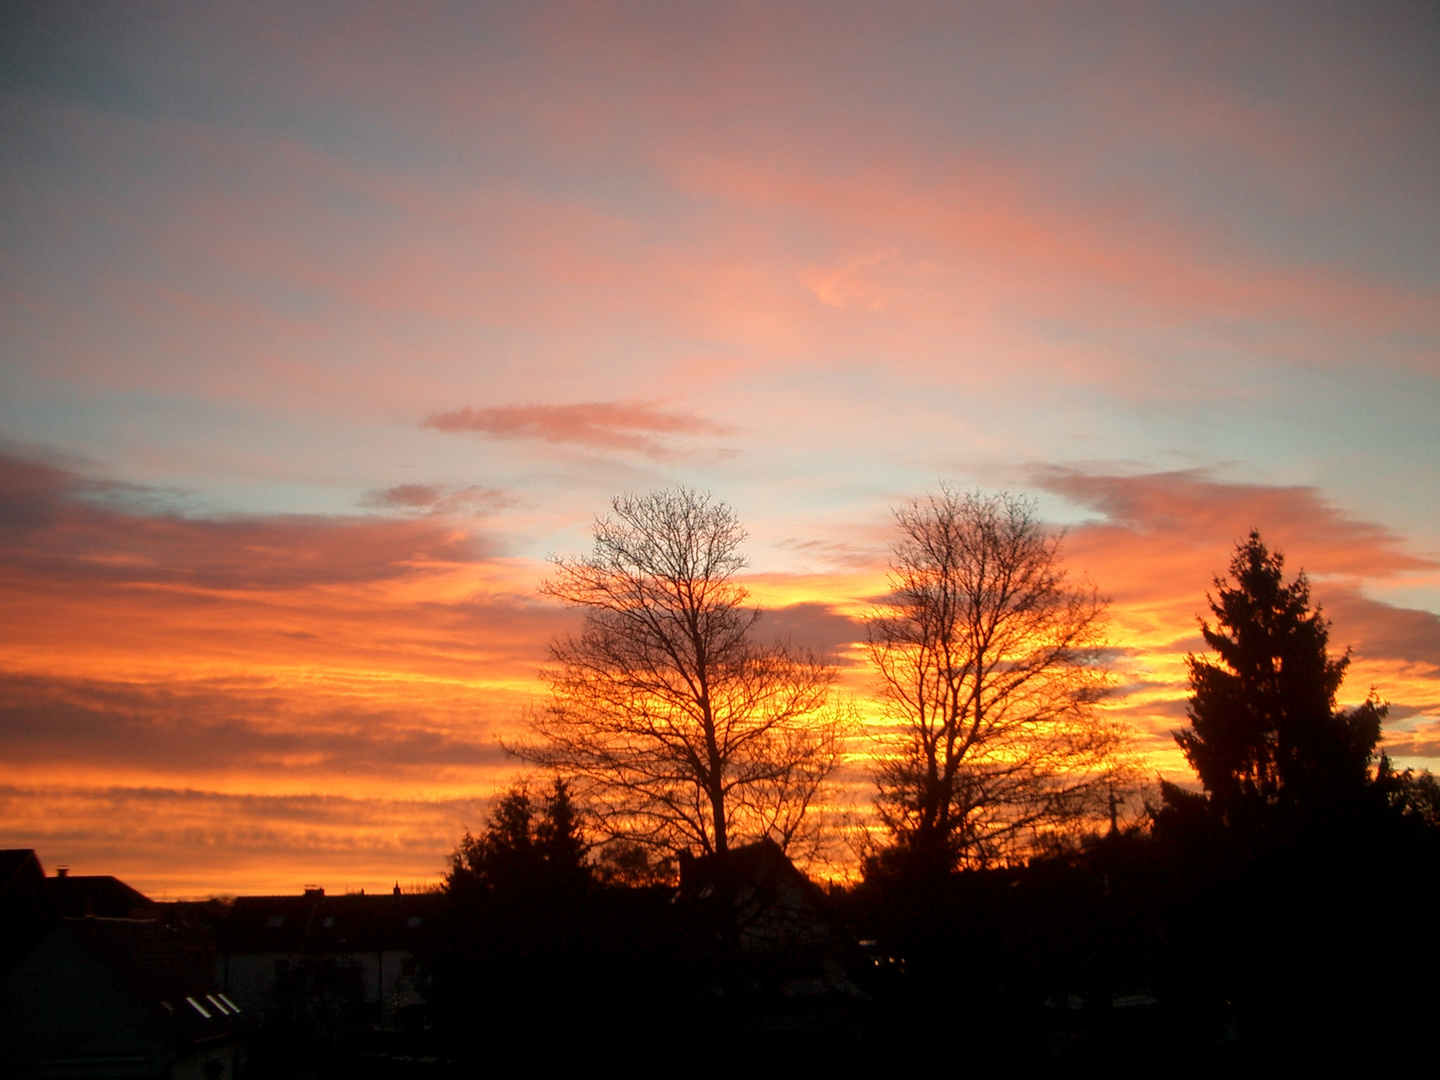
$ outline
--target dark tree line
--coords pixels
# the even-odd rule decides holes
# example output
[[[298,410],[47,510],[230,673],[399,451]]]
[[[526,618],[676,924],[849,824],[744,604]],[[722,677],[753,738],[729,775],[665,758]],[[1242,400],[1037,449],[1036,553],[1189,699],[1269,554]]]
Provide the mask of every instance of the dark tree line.
[[[1308,583],[1303,573],[1286,585],[1281,555],[1271,554],[1253,531],[1229,565],[1233,584],[1217,580],[1217,593],[1209,602],[1217,623],[1201,623],[1202,635],[1218,660],[1192,656],[1188,660],[1191,686],[1190,727],[1176,733],[1176,740],[1205,790],[1203,796],[1190,795],[1171,783],[1162,788],[1167,811],[1174,815],[1200,812],[1240,829],[1279,825],[1316,830],[1365,812],[1364,802],[1382,797],[1372,769],[1386,709],[1373,695],[1355,710],[1338,710],[1335,699],[1349,663],[1349,655],[1333,659],[1328,652],[1328,624],[1319,610],[1311,610]]]
[[[419,960],[430,1000],[429,1024],[450,1061],[492,1064],[516,1046],[538,1072],[605,1076],[621,1071],[645,1076],[673,1058],[674,1033],[684,1030],[675,1011],[694,999],[688,992],[688,933],[676,918],[670,889],[646,884],[656,870],[641,851],[593,852],[566,784],[558,780],[541,795],[523,781],[499,795],[480,834],[466,833],[454,851],[444,885],[446,916],[434,930]]]
[[[852,1068],[877,1066],[912,1053],[921,1033],[954,1030],[957,1015],[975,1033],[953,1060],[975,1067],[1042,1067],[1059,1059],[1139,1068],[1178,1052],[1197,1065],[1284,1068],[1362,1059],[1387,1032],[1426,1022],[1437,1002],[1435,987],[1410,977],[1405,942],[1387,938],[1387,927],[1430,911],[1440,883],[1440,789],[1430,774],[1395,770],[1379,748],[1386,707],[1374,694],[1352,710],[1335,704],[1350,658],[1329,653],[1329,624],[1312,604],[1305,575],[1286,581],[1282,559],[1253,534],[1239,546],[1201,627],[1209,654],[1190,658],[1189,724],[1174,736],[1196,774],[1198,791],[1167,782],[1148,818],[1125,826],[1114,817],[1115,786],[1126,779],[1113,732],[1094,726],[1102,605],[1092,588],[1069,586],[1027,503],[950,495],[910,508],[891,599],[872,622],[872,650],[891,690],[891,755],[882,767],[880,799],[890,845],[873,855],[860,886],[812,901],[851,948],[830,958],[845,965],[844,1023],[825,1030]],[[458,1040],[483,1016],[488,1029],[536,1036],[555,1059],[616,1072],[621,1058],[586,1058],[598,1042],[639,1025],[647,1056],[623,1065],[641,1074],[701,1060],[700,1073],[725,1073],[735,1063],[706,1054],[718,1036],[736,1046],[784,1011],[723,961],[745,932],[675,892],[651,823],[630,839],[615,818],[587,818],[563,778],[540,798],[521,786],[500,797],[482,834],[461,840],[446,884],[452,913],[427,959],[435,1023]],[[675,769],[675,791],[688,791],[719,882],[736,837],[767,833],[763,813],[725,840],[701,766]],[[673,746],[705,745],[705,702],[668,714],[643,692],[637,741],[655,763],[667,724],[692,724]],[[804,720],[786,695],[768,728],[763,707],[734,729],[770,732]],[[754,626],[722,588],[729,630]],[[751,651],[725,676],[743,679]],[[807,780],[795,812],[810,813]],[[726,911],[738,878],[720,890]],[[585,723],[623,706],[618,697]],[[564,710],[578,709],[567,683]]]
[[[1440,836],[1433,811],[1435,782],[1430,774],[1396,773],[1379,747],[1386,707],[1373,693],[1355,709],[1338,709],[1335,701],[1350,659],[1328,653],[1329,624],[1312,605],[1304,573],[1286,583],[1281,559],[1253,532],[1240,546],[1209,602],[1215,623],[1202,622],[1202,633],[1215,658],[1190,657],[1190,725],[1175,734],[1204,791],[1196,794],[1166,783],[1154,825],[1155,840],[1174,881],[1183,882],[1170,927],[1191,994],[1225,1003],[1250,1059],[1273,1066],[1363,1057],[1382,1033],[1419,1020],[1436,1004],[1434,989],[1408,977],[1401,960],[1405,945],[1387,933],[1387,923],[1431,908],[1440,882]]]
[[[767,837],[793,856],[815,856],[834,844],[833,779],[855,740],[852,712],[832,701],[836,666],[789,642],[764,640],[762,613],[738,581],[745,533],[731,508],[703,493],[680,489],[614,499],[610,514],[595,521],[591,553],[555,560],[556,574],[543,590],[582,612],[580,631],[552,643],[548,703],[530,713],[528,735],[509,748],[520,757],[566,779],[602,836],[672,857],[687,849],[710,855]],[[867,621],[870,656],[878,673],[886,723],[875,765],[877,841],[871,853],[875,866],[940,872],[1005,863],[1103,813],[1107,797],[1125,778],[1124,734],[1096,708],[1110,681],[1103,664],[1106,604],[1092,585],[1068,580],[1059,553],[1061,538],[1042,527],[1034,502],[1012,494],[942,493],[899,509],[890,588]]]
[[[565,781],[556,779],[551,792],[537,806],[528,786],[521,783],[498,797],[486,829],[477,838],[466,831],[452,857],[446,886],[450,892],[494,895],[527,892],[545,894],[573,892],[584,887],[590,878],[586,858],[589,848]]]
[[[1198,776],[1199,792],[1166,782],[1149,826],[1097,835],[1068,853],[1032,858],[1027,865],[931,878],[875,876],[854,897],[859,922],[906,966],[884,996],[887,1030],[943,1024],[962,1006],[1005,1045],[994,1057],[1013,1064],[1018,1046],[1139,1068],[1160,1055],[1184,1053],[1192,1064],[1292,1070],[1321,1065],[1359,1065],[1400,1046],[1433,1021],[1438,989],[1415,963],[1417,943],[1397,929],[1431,912],[1440,882],[1440,845],[1434,776],[1394,770],[1379,747],[1386,706],[1373,694],[1357,708],[1339,709],[1335,701],[1350,660],[1329,653],[1329,624],[1312,604],[1304,574],[1286,582],[1282,559],[1252,533],[1239,547],[1209,602],[1213,618],[1201,627],[1210,655],[1190,657],[1189,724],[1174,737]]]

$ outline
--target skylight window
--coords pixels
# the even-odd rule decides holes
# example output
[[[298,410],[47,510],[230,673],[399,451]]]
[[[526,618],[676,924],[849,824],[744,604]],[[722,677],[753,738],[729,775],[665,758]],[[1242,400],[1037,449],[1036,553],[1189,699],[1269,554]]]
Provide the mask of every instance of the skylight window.
[[[411,928],[419,927],[422,922],[422,916],[409,916],[407,925]]]
[[[206,1000],[218,1010],[223,1015],[230,1015],[229,1009],[212,994],[206,994]]]
[[[212,1018],[212,1014],[193,997],[187,996],[185,999],[195,1010],[203,1018],[208,1020]]]
[[[267,927],[272,928],[278,928],[283,926],[285,919],[284,915],[270,915],[267,921]]]
[[[224,993],[222,992],[217,995],[220,999],[222,1001],[229,1006],[232,1011],[237,1014],[241,1012],[240,1007],[236,1004]]]
[[[334,925],[335,920],[334,916],[326,916],[323,921],[323,927],[327,929],[332,928]]]

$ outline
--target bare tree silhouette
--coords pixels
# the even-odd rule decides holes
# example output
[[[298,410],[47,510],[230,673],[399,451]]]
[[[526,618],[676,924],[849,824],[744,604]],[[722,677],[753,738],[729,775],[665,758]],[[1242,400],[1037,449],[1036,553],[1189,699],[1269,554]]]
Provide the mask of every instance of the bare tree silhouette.
[[[943,491],[895,511],[901,536],[894,548],[890,596],[869,620],[869,641],[891,727],[877,761],[877,815],[894,843],[880,861],[936,870],[992,863],[1032,844],[1047,831],[1103,811],[1119,766],[1122,738],[1117,726],[1102,719],[1095,707],[1109,682],[1101,663],[1105,605],[1093,588],[1070,585],[1059,561],[1059,538],[1045,534],[1030,500],[1008,493],[991,496]]]
[[[597,520],[591,554],[554,560],[558,572],[542,589],[585,613],[582,632],[553,642],[549,705],[531,714],[529,739],[510,748],[520,757],[565,776],[608,833],[663,850],[724,853],[737,841],[769,837],[793,854],[811,849],[819,840],[817,802],[840,761],[849,720],[830,700],[835,670],[806,650],[757,640],[758,608],[749,606],[748,591],[732,578],[746,563],[739,549],[746,535],[730,506],[684,488],[613,499],[611,515]]]

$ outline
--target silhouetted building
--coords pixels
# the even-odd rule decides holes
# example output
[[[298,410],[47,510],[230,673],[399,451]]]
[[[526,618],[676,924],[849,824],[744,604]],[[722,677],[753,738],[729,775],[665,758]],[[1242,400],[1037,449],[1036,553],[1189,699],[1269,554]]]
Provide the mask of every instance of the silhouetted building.
[[[0,1075],[22,1077],[172,1077],[178,1080],[231,1080],[244,1056],[248,1019],[215,983],[210,958],[181,932],[159,921],[161,908],[137,891],[111,876],[71,877],[63,871],[47,879],[33,850],[0,850]]]
[[[424,936],[434,927],[443,898],[438,894],[410,894],[326,896],[323,889],[307,889],[302,896],[238,896],[226,917],[217,924],[217,976],[224,989],[244,1007],[259,1013],[280,1013],[308,998],[307,1008],[321,1007],[352,1027],[396,1026],[407,1011],[423,1005],[416,975],[416,950]]]
[[[60,920],[29,950],[10,965],[3,982],[3,1018],[0,1022],[0,1057],[7,1076],[28,1077],[169,1077],[180,1080],[231,1080],[243,1058],[248,1019],[205,971],[199,970],[160,921],[90,917]]]
[[[0,972],[4,971],[8,964],[29,949],[49,928],[57,917],[53,901],[48,891],[43,869],[33,849],[0,849]]]
[[[61,867],[55,876],[45,879],[48,893],[60,916],[72,918],[91,916],[111,918],[155,919],[160,917],[159,905],[125,883],[110,875],[74,876]]]
[[[844,958],[852,944],[840,934],[825,893],[800,871],[772,840],[766,839],[718,855],[681,859],[680,901],[714,929],[714,936],[724,950],[739,953],[725,961],[735,975],[736,989],[767,1008],[774,1023],[795,1023],[795,1009],[839,1004],[863,996],[845,972]],[[725,937],[732,937],[732,945],[722,944]]]

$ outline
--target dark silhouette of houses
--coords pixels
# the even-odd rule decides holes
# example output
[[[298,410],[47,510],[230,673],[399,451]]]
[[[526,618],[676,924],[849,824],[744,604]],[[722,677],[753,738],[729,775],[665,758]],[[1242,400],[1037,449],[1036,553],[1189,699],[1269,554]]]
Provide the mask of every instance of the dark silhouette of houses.
[[[827,895],[791,862],[778,845],[767,838],[720,855],[682,857],[679,902],[691,911],[697,924],[709,927],[720,959],[721,976],[715,990],[747,997],[756,1009],[755,1021],[762,1026],[809,1028],[833,1024],[837,1013],[864,996],[846,972],[845,960],[853,945],[840,930]]]
[[[0,972],[4,971],[12,961],[29,949],[50,928],[57,916],[42,867],[35,852],[30,849],[0,850]]]
[[[86,898],[130,910],[160,911],[142,895],[112,878],[84,884],[73,895],[51,889],[32,852],[0,852],[0,896],[5,915],[32,916],[16,948],[12,925],[5,926],[12,945],[0,982],[0,1074],[19,1077],[172,1077],[178,1080],[231,1080],[244,1059],[249,1019],[225,994],[176,932],[158,919],[96,916],[65,917],[60,904]]]
[[[329,1027],[338,1023],[352,1028],[396,1026],[423,1004],[416,972],[416,951],[436,925],[444,898],[438,894],[402,894],[397,888],[393,894],[326,896],[323,889],[307,889],[302,896],[239,896],[215,927],[217,951],[216,972],[221,986],[244,1007],[262,1015],[283,1013],[305,1000],[307,1008],[322,1008],[328,1016],[303,1018]]]
[[[87,917],[157,919],[161,915],[159,905],[125,883],[110,875],[72,876],[62,866],[54,876],[45,879],[48,893],[59,914],[64,917],[77,918]]]

